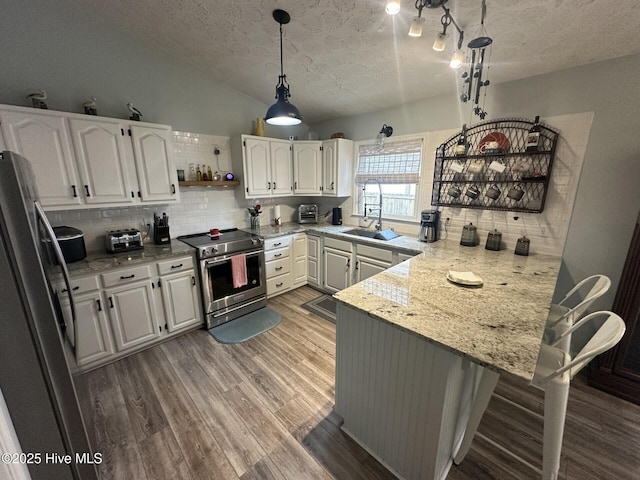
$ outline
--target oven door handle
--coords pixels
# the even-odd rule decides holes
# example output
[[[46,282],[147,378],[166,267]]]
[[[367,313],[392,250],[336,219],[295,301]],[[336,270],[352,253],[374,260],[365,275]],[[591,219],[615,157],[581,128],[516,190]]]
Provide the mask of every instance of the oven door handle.
[[[204,261],[205,268],[217,264],[223,263],[231,259],[235,255],[226,255],[221,257]],[[263,250],[258,250],[253,252],[245,253],[246,258],[247,258],[264,254]]]

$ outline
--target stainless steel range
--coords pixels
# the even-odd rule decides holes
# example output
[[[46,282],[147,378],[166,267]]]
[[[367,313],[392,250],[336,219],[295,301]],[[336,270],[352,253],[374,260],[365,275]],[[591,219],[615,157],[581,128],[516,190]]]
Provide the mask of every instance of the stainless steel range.
[[[203,304],[206,320],[207,329],[211,328],[266,306],[266,282],[263,238],[259,236],[233,228],[235,229],[220,230],[216,236],[208,233],[181,236],[177,238],[196,249],[199,266]],[[234,286],[245,282],[234,280],[233,262],[243,262],[246,270],[246,285]]]

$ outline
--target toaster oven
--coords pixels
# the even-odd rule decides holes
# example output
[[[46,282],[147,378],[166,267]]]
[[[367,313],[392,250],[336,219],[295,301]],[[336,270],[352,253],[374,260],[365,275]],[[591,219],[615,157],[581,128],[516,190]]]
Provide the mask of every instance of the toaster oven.
[[[140,249],[144,248],[142,233],[136,229],[126,229],[122,230],[113,230],[108,232],[105,237],[106,243],[106,250],[110,253],[117,253]]]
[[[316,224],[318,221],[318,209],[317,205],[313,204],[301,204],[298,208],[298,224]]]

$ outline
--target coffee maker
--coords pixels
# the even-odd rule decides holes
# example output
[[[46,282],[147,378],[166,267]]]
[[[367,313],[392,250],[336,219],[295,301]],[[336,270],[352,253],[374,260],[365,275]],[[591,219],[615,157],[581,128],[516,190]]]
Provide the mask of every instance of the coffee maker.
[[[436,210],[425,210],[421,212],[421,221],[420,226],[421,226],[418,239],[421,241],[430,243],[439,240],[439,234],[440,212]]]

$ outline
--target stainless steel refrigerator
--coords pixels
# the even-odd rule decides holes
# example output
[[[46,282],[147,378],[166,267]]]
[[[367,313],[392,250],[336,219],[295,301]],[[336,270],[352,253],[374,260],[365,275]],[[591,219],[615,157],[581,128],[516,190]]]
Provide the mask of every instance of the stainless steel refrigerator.
[[[64,351],[64,330],[67,326],[57,303],[57,292],[54,286],[61,282],[69,291],[66,267],[52,230],[38,202],[30,163],[19,155],[2,151],[0,161],[0,389],[8,410],[9,417],[22,451],[27,455],[18,460],[32,461],[27,465],[31,479],[97,479],[95,460],[90,448],[73,381]],[[71,455],[69,464],[56,462],[52,454]],[[51,256],[60,256],[57,261]],[[3,461],[10,458],[3,455]]]

